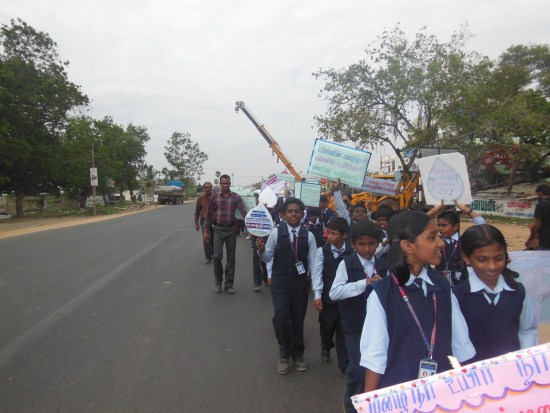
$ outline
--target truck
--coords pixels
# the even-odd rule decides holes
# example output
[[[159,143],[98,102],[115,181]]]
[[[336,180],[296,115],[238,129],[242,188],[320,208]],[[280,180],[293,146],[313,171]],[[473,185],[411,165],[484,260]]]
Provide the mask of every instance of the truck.
[[[170,204],[174,205],[179,204],[183,204],[186,195],[184,190],[178,186],[172,185],[161,185],[154,190],[159,195],[159,204],[163,205]]]

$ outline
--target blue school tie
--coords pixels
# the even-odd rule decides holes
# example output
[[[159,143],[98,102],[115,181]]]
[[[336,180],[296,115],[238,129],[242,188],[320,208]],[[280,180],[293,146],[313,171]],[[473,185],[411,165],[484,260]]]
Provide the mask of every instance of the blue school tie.
[[[496,305],[495,302],[496,296],[497,298],[498,293],[491,293],[484,291],[484,293],[490,300],[490,305]]]
[[[292,243],[294,247],[296,244],[296,230],[294,229],[292,229]]]
[[[421,290],[422,290],[422,284],[423,280],[421,278],[417,277],[416,277],[411,285],[412,287],[413,285],[417,288]]]

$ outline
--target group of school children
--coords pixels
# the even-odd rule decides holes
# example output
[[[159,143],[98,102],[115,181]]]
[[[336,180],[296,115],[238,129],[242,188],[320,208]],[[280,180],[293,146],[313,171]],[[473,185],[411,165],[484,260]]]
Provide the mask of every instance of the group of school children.
[[[288,198],[281,207],[282,220],[267,239],[256,239],[255,246],[262,261],[272,263],[270,282],[274,309],[273,324],[279,346],[278,373],[287,374],[293,365],[297,371],[306,371],[308,366],[304,359],[303,327],[307,306],[310,281],[314,296],[314,307],[319,313],[321,343],[320,362],[329,365],[331,348],[335,348],[338,366],[346,378],[344,412],[354,412],[351,396],[452,369],[448,356],[453,356],[460,362],[474,362],[535,345],[537,341],[537,324],[532,305],[523,285],[515,280],[518,274],[508,269],[507,243],[502,233],[466,206],[456,203],[457,207],[476,224],[460,235],[459,218],[455,211],[444,211],[443,203],[426,212],[404,210],[394,211],[388,207],[380,207],[371,219],[368,209],[360,204],[348,210],[341,195],[339,183],[333,183],[332,190],[336,212],[328,210],[328,199],[321,196],[320,205],[305,219],[305,207],[300,199]]]

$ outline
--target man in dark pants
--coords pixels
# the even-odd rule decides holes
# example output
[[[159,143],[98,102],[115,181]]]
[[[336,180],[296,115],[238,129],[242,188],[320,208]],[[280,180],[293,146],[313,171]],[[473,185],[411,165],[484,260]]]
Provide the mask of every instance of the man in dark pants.
[[[212,183],[206,181],[203,186],[204,193],[197,198],[195,213],[195,230],[199,232],[199,226],[200,224],[201,233],[204,233],[204,223],[210,200],[212,193]],[[205,255],[205,264],[209,264],[212,260],[213,252],[213,233],[212,228],[210,228],[209,237],[209,241],[206,243],[203,242]]]
[[[221,192],[212,194],[208,209],[205,218],[203,233],[203,239],[206,244],[210,238],[210,228],[213,228],[214,235],[213,248],[214,252],[213,257],[214,261],[215,291],[217,294],[221,293],[221,286],[223,279],[224,270],[222,265],[223,253],[223,246],[225,242],[227,256],[225,270],[225,293],[234,294],[234,287],[235,259],[237,231],[235,212],[238,208],[244,218],[247,212],[241,197],[236,193],[231,191],[231,181],[229,176],[224,174],[220,178]]]

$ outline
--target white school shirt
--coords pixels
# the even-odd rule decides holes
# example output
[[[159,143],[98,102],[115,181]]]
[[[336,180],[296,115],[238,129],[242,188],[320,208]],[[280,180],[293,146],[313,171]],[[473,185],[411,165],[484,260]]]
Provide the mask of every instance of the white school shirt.
[[[343,260],[338,266],[333,284],[329,293],[331,300],[335,301],[342,300],[360,295],[366,290],[367,283],[366,278],[355,282],[348,282],[348,275],[345,263]],[[373,276],[375,264],[373,263],[374,257],[370,260],[366,260],[355,252],[351,255],[357,255],[369,278]]]
[[[538,341],[538,329],[537,322],[532,302],[528,293],[526,292],[520,315],[518,336],[520,343],[522,349],[537,345]],[[500,294],[503,290],[514,291],[505,281],[501,274],[499,275],[495,289],[491,290],[477,275],[472,267],[468,267],[469,280],[471,293],[480,291],[497,294],[494,300],[495,305],[499,302]],[[491,299],[485,294],[483,295],[490,305]]]
[[[322,276],[324,264],[324,256],[323,252],[322,247],[319,247],[316,252],[315,260],[315,264],[311,273],[312,289],[314,293],[314,299],[316,300],[321,298],[322,292],[324,285]],[[331,245],[331,250],[334,258],[336,259],[341,253],[337,252],[340,250],[333,245]],[[342,254],[345,250],[345,242],[341,248]]]
[[[273,258],[278,237],[278,227],[275,227],[269,236],[266,244],[264,252],[259,257],[266,263],[270,262]],[[314,236],[311,232],[307,231],[308,237],[308,268],[311,269],[314,267],[315,262],[315,258],[317,246],[316,241]],[[290,239],[292,236],[292,230],[296,230],[296,236],[298,237],[300,226],[294,228],[287,224],[289,236]],[[272,273],[268,272],[268,278],[271,278],[271,274]]]
[[[387,353],[389,346],[389,337],[387,329],[387,319],[385,311],[381,304],[376,291],[373,291],[369,296],[367,303],[367,311],[360,342],[361,357],[360,361],[360,365],[376,373],[384,374],[387,364]],[[453,355],[461,362],[471,359],[475,354],[475,349],[469,337],[468,328],[457,299],[451,291],[452,327],[452,335],[451,346]],[[419,277],[423,279],[422,287],[425,296],[427,291],[426,283],[433,285],[432,281],[428,278],[427,267],[424,267]],[[413,283],[415,277],[411,274],[409,280],[405,285],[408,286]]]

